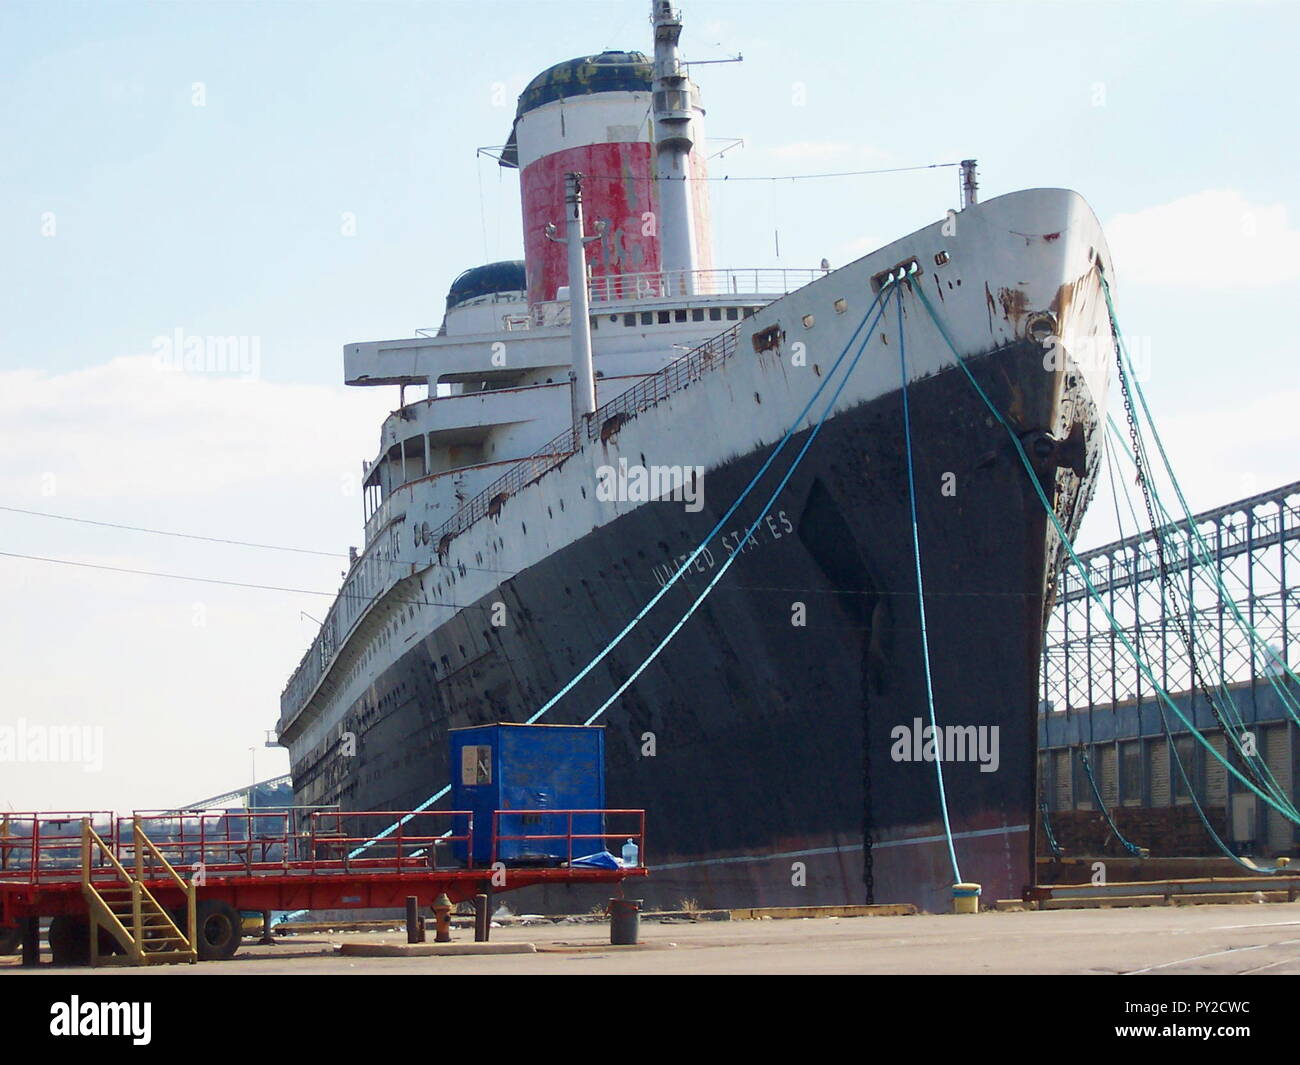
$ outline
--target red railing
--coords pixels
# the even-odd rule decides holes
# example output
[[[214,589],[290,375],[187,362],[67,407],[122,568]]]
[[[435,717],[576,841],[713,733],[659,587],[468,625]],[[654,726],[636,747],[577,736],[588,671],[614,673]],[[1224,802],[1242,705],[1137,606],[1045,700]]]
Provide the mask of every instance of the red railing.
[[[87,817],[112,854],[128,869],[135,869],[133,822],[137,816],[145,834],[172,867],[191,876],[370,871],[397,872],[438,868],[442,849],[460,841],[472,850],[472,819],[465,835],[444,830],[449,818],[472,818],[468,811],[381,811],[347,812],[306,808],[234,812],[212,811],[149,811],[122,818],[107,811],[62,811],[54,813],[11,813],[0,816],[0,881],[35,884],[79,880],[81,867],[80,835],[82,819]],[[92,880],[117,876],[102,853],[91,870]],[[160,870],[151,855],[140,856],[146,880]],[[375,835],[394,823],[398,826],[381,840]]]
[[[419,868],[434,869],[441,867],[439,848],[462,842],[471,856],[473,843],[473,814],[468,811],[446,810],[427,810],[417,812],[395,811],[333,812],[312,814],[310,835],[312,854],[309,860],[312,871],[359,871],[380,869],[396,871]],[[453,829],[437,830],[450,819],[454,827],[456,818],[465,818],[466,832],[458,834]],[[397,826],[387,835],[379,839],[376,834],[393,825]],[[375,825],[366,829],[365,822],[374,820]]]
[[[458,810],[394,811],[339,811],[335,809],[285,808],[244,811],[145,811],[124,817],[105,811],[14,812],[0,815],[0,884],[74,883],[81,878],[81,823],[87,817],[114,857],[130,871],[136,867],[133,825],[137,818],[145,835],[174,870],[199,883],[201,877],[412,872],[463,868],[450,848],[463,849],[469,870],[475,869],[473,812]],[[644,865],[644,810],[505,810],[493,814],[492,862],[499,860],[502,843],[565,841],[563,848],[543,847],[554,859],[569,862],[604,849],[610,841],[632,839],[638,845],[639,865]],[[564,830],[499,835],[501,816],[539,818],[564,817]],[[634,818],[635,830],[574,831],[574,817]],[[90,872],[92,880],[119,878],[106,856],[101,852]],[[162,878],[161,866],[149,853],[140,856],[145,880]],[[378,833],[392,826],[391,832],[379,839]]]
[[[541,809],[537,810],[500,810],[494,812],[492,830],[492,860],[494,864],[499,860],[500,843],[566,840],[564,861],[571,864],[575,858],[583,858],[607,849],[608,841],[633,839],[638,849],[638,866],[644,866],[645,810],[621,809],[583,809],[563,810]],[[537,818],[565,817],[565,832],[542,832],[503,835],[500,831],[501,817]],[[624,816],[636,819],[636,831],[573,832],[574,816],[604,818]],[[580,847],[575,853],[574,841],[600,841],[600,848]],[[543,848],[543,853],[557,857],[550,848]]]
[[[136,811],[143,832],[174,868],[195,874],[283,870],[300,859],[305,851],[303,841],[309,837],[309,816],[321,808],[307,807],[285,807],[236,811],[174,810]],[[130,828],[132,817],[118,819],[117,839],[121,842],[119,860],[128,865],[133,861]]]
[[[0,813],[0,879],[12,881],[20,878],[33,885],[44,879],[79,878],[81,866],[81,827],[83,819],[90,818],[92,825],[106,841],[115,840],[116,822],[112,811],[15,811]],[[107,862],[101,857],[100,861],[108,868]]]
[[[440,848],[458,840],[470,842],[470,834],[458,836],[444,830],[449,818],[468,815],[462,811],[344,811],[316,808],[286,808],[229,813],[217,812],[179,813],[171,811],[140,816],[142,829],[173,867],[207,875],[253,874],[279,871],[302,873],[365,870],[396,871],[437,868]],[[378,840],[377,834],[395,823],[396,829]]]

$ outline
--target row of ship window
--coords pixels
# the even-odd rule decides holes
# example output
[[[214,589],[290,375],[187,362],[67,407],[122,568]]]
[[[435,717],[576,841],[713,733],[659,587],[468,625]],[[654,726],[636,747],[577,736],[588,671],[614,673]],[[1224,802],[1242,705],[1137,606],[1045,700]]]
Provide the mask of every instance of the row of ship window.
[[[617,324],[621,318],[623,326],[628,327],[675,323],[710,321],[735,321],[752,316],[759,308],[755,307],[716,307],[679,308],[672,310],[646,311],[607,315],[610,324]],[[598,328],[601,316],[595,314],[591,319],[592,329]]]

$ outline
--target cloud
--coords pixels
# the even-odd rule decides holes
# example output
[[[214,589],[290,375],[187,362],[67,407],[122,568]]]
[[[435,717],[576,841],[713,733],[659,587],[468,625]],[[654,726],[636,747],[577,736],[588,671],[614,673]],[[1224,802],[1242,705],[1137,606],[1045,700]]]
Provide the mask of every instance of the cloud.
[[[1287,209],[1283,204],[1252,204],[1237,190],[1206,190],[1162,205],[1114,217],[1105,227],[1117,274],[1122,283],[1142,283],[1201,288],[1255,288],[1300,281],[1300,231],[1290,227]]]
[[[346,546],[361,543],[362,499],[347,479],[377,447],[380,421],[396,398],[395,390],[287,383],[158,369],[151,356],[133,356],[65,373],[25,370],[0,373],[0,419],[6,443],[0,459],[0,499],[8,506],[96,520],[333,552],[329,557],[220,545],[0,512],[0,549],[7,553],[320,592],[299,594],[76,567],[16,557],[0,558],[0,630],[0,724],[102,729],[103,770],[87,773],[80,764],[0,764],[6,801],[20,808],[145,808],[186,802],[285,770],[285,753],[262,749],[263,731],[275,725],[281,688],[315,633],[313,618],[323,618],[346,563]]]
[[[1279,487],[1296,480],[1294,456],[1300,443],[1293,413],[1300,404],[1300,390],[1270,390],[1242,398],[1222,395],[1213,415],[1218,431],[1207,434],[1204,411],[1196,409],[1163,414],[1156,410],[1160,434],[1192,512],[1200,512]],[[1078,547],[1085,549],[1095,548],[1118,538],[1108,470],[1102,465],[1097,496],[1087,514]],[[1144,510],[1130,459],[1114,450],[1115,474],[1127,487],[1145,528]],[[1167,505],[1177,508],[1177,496],[1168,486],[1162,466],[1158,467],[1157,486]],[[1134,532],[1126,503],[1119,504],[1127,535]],[[1111,410],[1122,427],[1123,415],[1117,395],[1111,395]],[[1108,433],[1107,446],[1114,445]]]
[[[96,499],[206,497],[229,492],[234,503],[239,491],[277,483],[284,489],[303,477],[326,473],[338,481],[345,472],[354,472],[377,445],[379,421],[395,399],[392,389],[364,390],[332,386],[277,383],[218,373],[196,373],[165,369],[151,356],[129,356],[61,375],[29,370],[0,373],[0,422],[6,429],[6,461],[0,469],[0,492],[10,498],[56,495]]]

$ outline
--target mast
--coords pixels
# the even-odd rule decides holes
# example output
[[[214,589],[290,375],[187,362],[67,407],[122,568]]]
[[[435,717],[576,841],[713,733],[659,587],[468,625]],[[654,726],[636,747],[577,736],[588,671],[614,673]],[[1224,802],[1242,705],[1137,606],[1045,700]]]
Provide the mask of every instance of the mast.
[[[690,154],[694,143],[694,89],[680,61],[678,43],[682,29],[681,12],[673,8],[670,0],[652,0],[652,20],[654,27],[654,68],[653,107],[660,214],[659,229],[666,295],[689,295],[693,293],[697,256]]]
[[[565,216],[567,236],[560,238],[548,231],[548,238],[566,245],[570,309],[572,417],[575,431],[581,430],[583,419],[596,411],[596,404],[585,251],[586,244],[599,239],[604,230],[603,222],[597,222],[597,232],[591,236],[584,235],[582,192],[582,174],[571,172],[566,174]]]

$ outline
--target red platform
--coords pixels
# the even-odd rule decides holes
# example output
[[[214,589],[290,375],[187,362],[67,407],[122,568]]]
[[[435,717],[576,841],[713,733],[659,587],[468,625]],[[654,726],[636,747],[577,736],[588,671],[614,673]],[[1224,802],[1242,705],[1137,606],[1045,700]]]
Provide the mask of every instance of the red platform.
[[[126,869],[135,867],[133,828],[135,820],[173,868],[195,886],[197,899],[221,900],[242,911],[328,909],[401,908],[412,895],[426,908],[443,892],[453,903],[544,883],[621,883],[625,878],[646,876],[644,861],[632,868],[600,868],[570,864],[574,858],[604,850],[608,841],[633,839],[644,856],[644,810],[549,810],[540,812],[550,820],[566,817],[567,832],[498,836],[494,817],[492,854],[497,854],[497,840],[535,840],[541,848],[566,855],[547,864],[454,864],[449,857],[452,844],[463,841],[473,855],[473,818],[465,811],[342,811],[291,809],[242,812],[144,812],[123,818],[106,811],[0,814],[0,926],[11,927],[30,917],[84,916],[81,824],[87,819]],[[146,862],[141,880],[163,907],[182,907],[186,899],[171,876]],[[573,815],[604,813],[607,827],[616,819],[636,828],[597,835],[572,833]],[[90,868],[91,883],[110,883],[117,875],[105,860]],[[470,826],[459,836],[437,829],[457,816]],[[374,835],[386,825],[398,826],[381,839]]]

